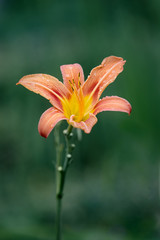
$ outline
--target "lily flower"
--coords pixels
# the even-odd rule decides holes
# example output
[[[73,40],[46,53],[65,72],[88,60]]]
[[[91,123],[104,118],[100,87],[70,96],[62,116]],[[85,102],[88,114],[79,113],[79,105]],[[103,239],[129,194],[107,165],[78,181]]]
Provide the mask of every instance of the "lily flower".
[[[120,97],[116,96],[108,96],[100,99],[100,97],[105,88],[116,79],[117,75],[123,71],[123,66],[125,62],[122,58],[113,56],[111,56],[104,59],[100,65],[92,69],[92,70],[86,81],[84,81],[84,76],[82,67],[78,63],[67,65],[62,65],[60,68],[62,73],[63,79],[63,83],[56,78],[50,75],[44,74],[34,74],[25,76],[21,78],[17,84],[21,84],[28,89],[44,97],[49,100],[52,105],[50,108],[43,113],[39,121],[38,128],[40,135],[47,138],[50,133],[57,123],[62,120],[67,120],[68,124],[72,125],[73,127],[82,129],[86,133],[90,133],[92,127],[96,124],[97,120],[97,114],[103,111],[116,111],[125,112],[129,114],[131,113],[131,107],[130,103],[126,100]]]

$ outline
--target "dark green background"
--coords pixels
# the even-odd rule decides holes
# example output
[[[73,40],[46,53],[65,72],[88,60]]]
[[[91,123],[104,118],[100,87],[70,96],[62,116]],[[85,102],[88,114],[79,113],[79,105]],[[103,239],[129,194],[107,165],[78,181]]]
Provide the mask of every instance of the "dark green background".
[[[63,208],[63,228],[64,240],[158,240],[160,232],[159,191],[158,182],[160,154],[160,69],[160,0],[124,0],[100,1],[78,0],[40,1],[0,0],[0,7],[0,148],[0,239],[9,240],[45,240],[55,239],[55,177],[54,168],[52,163],[55,159],[55,148],[52,132],[47,140],[40,137],[37,128],[39,117],[50,105],[47,100],[19,86],[15,85],[22,76],[33,73],[48,73],[62,80],[59,65],[79,62],[84,70],[86,78],[92,68],[100,64],[103,58],[112,55],[120,56],[127,60],[124,70],[118,77],[106,90],[103,95],[116,95],[127,99],[132,105],[133,110],[130,117],[125,113],[111,112],[105,112],[98,115],[98,122],[94,127],[89,135],[83,133],[83,140],[77,144],[74,154],[74,161],[68,173]],[[62,129],[66,127],[66,123],[62,123]]]

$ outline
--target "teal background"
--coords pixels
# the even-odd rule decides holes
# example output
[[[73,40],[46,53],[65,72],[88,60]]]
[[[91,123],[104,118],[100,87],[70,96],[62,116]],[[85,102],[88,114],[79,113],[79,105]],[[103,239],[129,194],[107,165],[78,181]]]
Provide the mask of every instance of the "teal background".
[[[86,78],[93,67],[99,65],[104,58],[111,55],[123,57],[127,61],[124,70],[112,84],[105,89],[104,96],[116,95],[127,99],[131,104],[133,109],[131,115],[115,112],[105,112],[98,115],[98,122],[94,127],[89,135],[83,134],[83,140],[76,143],[77,147],[74,153],[74,161],[69,170],[66,183],[63,207],[63,235],[65,240],[135,240],[158,240],[160,233],[159,191],[160,131],[160,16],[160,0],[138,0],[130,1],[126,0],[98,1],[82,0],[40,1],[0,0],[0,7],[0,239],[9,240],[34,240],[55,239],[55,176],[54,167],[52,163],[55,159],[55,146],[52,132],[47,140],[40,137],[37,130],[37,126],[40,116],[50,105],[48,101],[40,96],[35,94],[16,84],[22,76],[35,73],[48,73],[62,80],[59,65],[77,63],[82,64]],[[62,123],[62,130],[66,127],[66,123]]]

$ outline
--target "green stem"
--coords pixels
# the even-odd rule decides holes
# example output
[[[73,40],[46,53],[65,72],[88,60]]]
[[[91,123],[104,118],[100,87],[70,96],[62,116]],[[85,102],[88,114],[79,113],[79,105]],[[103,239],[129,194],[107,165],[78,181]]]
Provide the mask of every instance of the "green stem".
[[[61,232],[62,225],[61,220],[61,207],[62,203],[61,199],[57,198],[57,206],[56,207],[57,211],[57,215],[56,218],[57,216],[56,223],[56,240],[61,240],[61,234],[62,230]]]
[[[72,131],[73,128],[70,124],[67,129],[63,132],[65,136],[66,144],[66,150],[65,159],[63,163],[61,161],[61,156],[60,158],[61,152],[58,147],[60,146],[60,142],[57,141],[57,156],[56,175],[56,179],[57,177],[56,186],[56,191],[57,209],[57,217],[56,236],[56,240],[61,240],[61,224],[62,226],[61,219],[61,210],[62,204],[63,192],[65,181],[66,173],[69,165],[70,165],[72,157],[72,152],[74,147],[73,144],[70,143],[71,137],[73,136]],[[58,137],[57,139],[59,139]]]

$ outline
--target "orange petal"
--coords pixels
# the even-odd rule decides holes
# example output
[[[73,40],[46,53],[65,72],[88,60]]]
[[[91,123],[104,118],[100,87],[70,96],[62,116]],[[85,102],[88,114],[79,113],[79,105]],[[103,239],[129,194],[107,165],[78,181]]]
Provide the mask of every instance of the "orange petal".
[[[118,74],[123,71],[123,66],[125,62],[123,59],[123,58],[112,56],[111,56],[104,59],[101,64],[93,69],[92,70],[85,83],[84,82],[83,91],[84,95],[90,95],[93,99],[93,105],[97,102],[100,96],[106,87],[115,80]]]
[[[115,96],[107,97],[109,96],[105,97],[97,103],[94,109],[94,113],[96,116],[99,112],[106,111],[116,111],[125,112],[129,114],[131,113],[132,108],[129,102],[126,100],[122,98]]]
[[[40,119],[39,122],[38,126],[38,130],[41,136],[45,137],[46,139],[56,124],[60,121],[66,119],[66,118],[63,113],[62,113],[58,110],[53,107],[51,107],[42,114]]]
[[[60,67],[62,74],[65,86],[71,91],[75,88],[73,87],[76,86],[77,90],[84,82],[84,75],[83,70],[81,66],[82,65],[75,63],[77,64],[63,65]]]
[[[54,77],[50,75],[44,74],[31,74],[33,75],[28,75],[21,78],[17,84],[21,84],[22,85],[31,91],[32,91],[39,94],[49,100],[53,106],[61,110],[62,110],[61,100],[65,97],[68,97],[70,94],[68,90],[64,85],[64,84]]]
[[[71,116],[69,120],[69,122],[73,127],[82,129],[82,131],[83,129],[85,133],[90,133],[91,130],[94,125],[96,124],[97,120],[96,116],[93,114],[91,112],[89,117],[86,121],[76,122],[74,120],[74,115]]]

